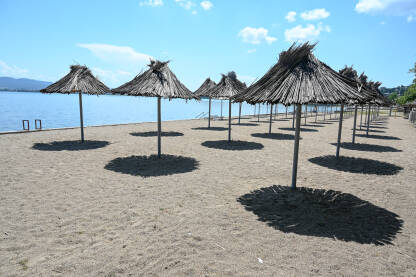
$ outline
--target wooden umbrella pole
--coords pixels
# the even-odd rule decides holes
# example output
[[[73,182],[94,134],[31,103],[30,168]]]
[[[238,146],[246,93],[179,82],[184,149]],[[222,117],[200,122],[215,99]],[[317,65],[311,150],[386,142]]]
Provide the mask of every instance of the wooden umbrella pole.
[[[229,100],[229,111],[228,126],[228,142],[231,142],[231,106],[232,108],[231,101],[231,97]]]
[[[277,112],[278,108],[277,110],[278,106],[278,104],[276,104],[275,107],[275,114],[274,112],[275,117],[274,117],[276,120],[276,116],[279,114],[277,114],[278,110]]]
[[[158,97],[157,106],[158,111],[157,116],[158,122],[157,126],[158,130],[158,158],[161,158],[161,98],[160,96]]]
[[[324,116],[323,120],[325,121],[326,114],[327,110],[327,105],[325,105],[324,110]]]
[[[273,108],[273,104],[271,104],[270,107],[270,117],[269,130],[269,134],[271,134],[272,126],[272,122]]]
[[[211,97],[209,97],[209,111],[208,124],[208,128],[210,128],[211,113]]]
[[[367,115],[368,117],[367,122],[367,126],[366,126],[367,128],[366,133],[367,138],[369,133],[370,117],[370,112],[371,106],[372,105],[368,104],[368,111]]]
[[[336,157],[336,159],[339,159],[340,146],[341,142],[342,128],[343,115],[344,109],[344,104],[341,104],[341,107],[339,119],[339,126],[337,142]]]
[[[318,105],[315,105],[315,123],[317,123],[318,109]]]
[[[286,119],[288,115],[288,106],[286,106]]]
[[[329,115],[330,113],[330,119],[332,119],[332,107],[334,106],[330,105],[330,110]]]
[[[259,107],[258,112],[258,121],[259,123],[260,115],[260,102],[258,106]]]
[[[220,117],[222,121],[223,119],[223,101],[221,98],[221,117]]]
[[[307,105],[305,105],[305,121],[304,125],[306,126],[307,122]]]
[[[82,94],[83,93],[79,92],[79,103],[80,115],[80,119],[81,135],[81,142],[84,143],[84,130],[83,115],[82,98]]]
[[[356,129],[357,113],[358,105],[355,105],[354,114],[353,132],[353,134],[352,143],[355,144],[355,139]]]
[[[297,173],[298,160],[299,148],[300,127],[301,119],[301,104],[297,104],[296,115],[296,127],[295,134],[294,151],[292,173],[292,180],[291,189],[294,190],[296,189]]]
[[[241,116],[242,102],[240,102],[239,105],[239,113],[238,124],[240,125]]]
[[[292,123],[292,129],[294,129],[295,123],[295,116],[296,106],[293,106],[293,110]]]
[[[365,105],[361,105],[361,109],[360,122],[360,130],[362,130],[362,122],[363,114],[364,110],[363,112],[364,106]]]

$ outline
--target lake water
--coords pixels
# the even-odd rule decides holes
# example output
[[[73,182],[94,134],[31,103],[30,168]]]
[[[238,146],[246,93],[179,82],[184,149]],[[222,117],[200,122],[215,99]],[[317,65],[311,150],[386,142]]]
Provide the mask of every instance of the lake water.
[[[30,121],[30,130],[34,129],[34,119],[42,119],[42,129],[71,127],[75,127],[79,126],[79,106],[77,94],[45,94],[30,92],[6,92],[0,91],[0,132],[13,131],[22,130],[22,120],[26,119]],[[157,121],[157,99],[150,97],[140,97],[109,95],[96,96],[90,95],[83,95],[84,126],[146,122],[153,122]],[[191,100],[174,99],[170,101],[167,99],[162,99],[162,120],[171,120],[194,119],[203,113],[208,113],[208,99],[203,99],[199,101]],[[212,116],[220,116],[221,112],[221,100],[212,100]],[[255,107],[243,102],[242,111],[242,115],[252,115]],[[224,100],[222,106],[223,116],[228,116],[228,101]],[[232,116],[238,116],[238,104],[232,104]],[[268,112],[266,105],[261,105],[260,110],[263,114]],[[282,113],[286,110],[284,106],[278,105],[278,112]],[[256,107],[256,114],[258,111],[258,104]],[[292,107],[289,107],[289,111],[292,111]]]

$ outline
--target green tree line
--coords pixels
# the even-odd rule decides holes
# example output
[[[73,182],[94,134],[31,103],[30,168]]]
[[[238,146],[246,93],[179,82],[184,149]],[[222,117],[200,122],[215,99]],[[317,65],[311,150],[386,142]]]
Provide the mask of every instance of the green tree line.
[[[416,100],[416,63],[415,61],[414,67],[409,70],[409,73],[413,73],[415,75],[413,81],[412,85],[407,89],[403,96],[400,96],[396,93],[398,92],[393,92],[393,93],[389,95],[389,99],[394,102],[401,105],[405,104],[409,102],[412,102]]]

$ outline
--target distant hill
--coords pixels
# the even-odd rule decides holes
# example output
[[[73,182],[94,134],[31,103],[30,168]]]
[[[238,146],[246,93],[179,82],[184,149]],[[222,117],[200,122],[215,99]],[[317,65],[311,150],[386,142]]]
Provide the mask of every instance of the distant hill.
[[[42,81],[24,78],[14,79],[16,78],[6,77],[0,77],[0,90],[13,91],[38,91],[41,89],[46,87],[52,83],[50,82]]]
[[[409,87],[410,86],[397,86],[399,87],[392,88],[388,88],[382,87],[379,89],[381,93],[382,93],[386,96],[388,96],[392,93],[396,91],[399,96],[403,96],[405,92]]]

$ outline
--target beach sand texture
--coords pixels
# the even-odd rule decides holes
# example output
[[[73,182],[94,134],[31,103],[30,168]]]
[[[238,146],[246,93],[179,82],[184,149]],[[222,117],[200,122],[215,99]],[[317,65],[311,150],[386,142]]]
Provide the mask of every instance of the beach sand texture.
[[[406,119],[393,117],[375,122],[371,138],[357,137],[358,146],[347,144],[341,150],[342,159],[337,166],[334,160],[338,126],[337,120],[314,123],[314,116],[309,119],[308,131],[301,132],[298,179],[298,187],[307,187],[291,194],[287,190],[291,180],[294,132],[290,129],[292,122],[281,117],[273,123],[273,136],[268,138],[268,119],[244,118],[242,126],[232,125],[232,139],[241,143],[232,147],[218,140],[227,140],[227,129],[204,130],[207,120],[191,120],[162,122],[162,130],[168,132],[162,139],[162,153],[167,155],[162,169],[142,156],[157,153],[157,140],[152,131],[156,131],[156,123],[85,128],[85,138],[96,142],[87,144],[87,149],[75,149],[79,146],[58,143],[79,139],[79,129],[0,135],[0,276],[416,276],[416,132]],[[343,142],[351,142],[353,118],[348,118],[343,125]],[[225,120],[212,122],[213,127],[227,127]]]

